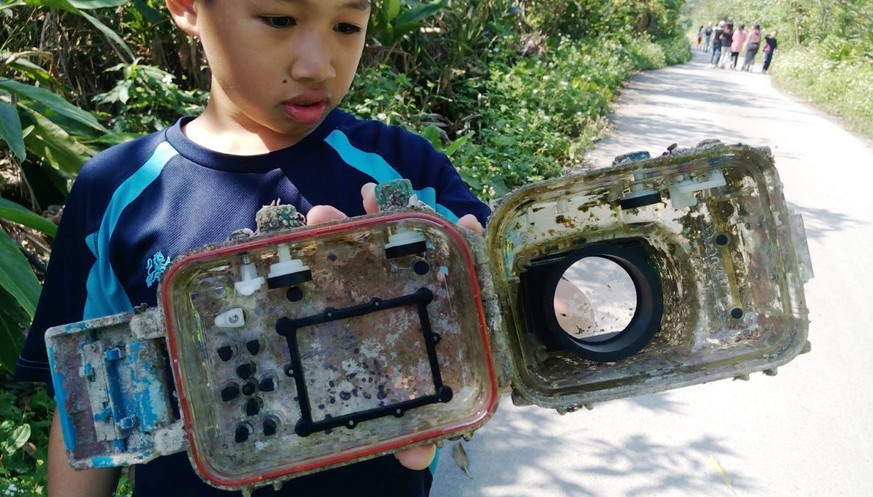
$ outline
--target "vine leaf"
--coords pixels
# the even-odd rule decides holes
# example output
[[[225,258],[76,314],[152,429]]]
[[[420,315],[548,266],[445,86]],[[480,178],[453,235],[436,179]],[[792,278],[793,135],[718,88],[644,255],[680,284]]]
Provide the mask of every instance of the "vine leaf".
[[[16,426],[10,419],[0,423],[0,454],[10,456],[23,447],[30,437],[31,433],[31,428],[29,424],[24,424]]]

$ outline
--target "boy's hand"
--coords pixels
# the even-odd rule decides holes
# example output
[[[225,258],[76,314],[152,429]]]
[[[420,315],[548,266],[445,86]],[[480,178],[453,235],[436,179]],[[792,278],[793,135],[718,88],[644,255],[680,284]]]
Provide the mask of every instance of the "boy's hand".
[[[431,464],[435,456],[436,447],[432,444],[422,446],[396,452],[395,456],[402,465],[413,470],[423,470]],[[348,217],[343,212],[331,206],[323,205],[318,205],[311,208],[306,217],[308,226]],[[368,183],[363,186],[361,191],[364,208],[367,213],[374,213],[378,212],[375,194],[375,183]],[[475,216],[468,214],[459,219],[458,224],[474,231],[480,234],[484,234],[484,229]]]
[[[361,190],[365,210],[368,214],[378,212],[375,193],[376,183],[366,183]],[[481,235],[484,235],[484,228],[475,216],[470,213],[459,218],[458,223],[457,224],[474,231]]]

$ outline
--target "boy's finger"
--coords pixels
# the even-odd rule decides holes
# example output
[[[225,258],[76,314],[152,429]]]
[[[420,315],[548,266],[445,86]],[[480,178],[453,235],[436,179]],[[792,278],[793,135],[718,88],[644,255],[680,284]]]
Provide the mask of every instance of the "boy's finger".
[[[433,461],[436,449],[435,445],[431,444],[405,450],[395,453],[395,456],[404,467],[414,470],[422,470],[428,467]]]
[[[363,205],[366,213],[370,214],[378,212],[378,207],[375,192],[376,184],[371,182],[363,185],[361,189],[361,193],[363,201]]]
[[[484,233],[484,229],[482,225],[475,216],[471,214],[468,214],[463,216],[459,219],[457,224],[464,227],[472,230],[481,235],[485,234]]]
[[[376,200],[375,192],[376,184],[371,182],[363,185],[361,191],[365,212],[369,214],[378,212],[378,206]],[[463,216],[459,219],[457,224],[472,230],[481,235],[484,235],[484,229],[482,225],[475,216],[471,214],[468,214]]]
[[[310,209],[306,216],[307,225],[314,225],[338,219],[342,219],[348,217],[342,212],[334,207],[326,205],[316,205]]]

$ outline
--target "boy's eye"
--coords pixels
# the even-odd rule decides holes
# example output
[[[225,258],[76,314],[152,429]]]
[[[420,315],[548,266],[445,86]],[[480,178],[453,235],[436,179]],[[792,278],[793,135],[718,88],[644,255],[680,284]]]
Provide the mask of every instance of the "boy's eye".
[[[292,17],[284,16],[265,16],[260,18],[264,23],[271,27],[278,28],[285,28],[290,27],[296,25],[296,19]]]
[[[340,23],[335,26],[334,30],[342,34],[355,34],[361,32],[361,28],[356,25],[348,23]]]

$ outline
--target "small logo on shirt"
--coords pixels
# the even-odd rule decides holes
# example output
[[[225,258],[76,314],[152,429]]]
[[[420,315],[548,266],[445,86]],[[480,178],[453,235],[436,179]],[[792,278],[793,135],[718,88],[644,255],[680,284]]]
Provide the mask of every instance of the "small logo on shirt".
[[[147,276],[146,283],[148,287],[150,287],[157,283],[166,268],[170,263],[171,259],[164,256],[159,250],[147,262]]]

